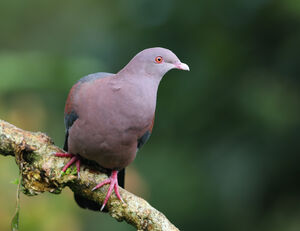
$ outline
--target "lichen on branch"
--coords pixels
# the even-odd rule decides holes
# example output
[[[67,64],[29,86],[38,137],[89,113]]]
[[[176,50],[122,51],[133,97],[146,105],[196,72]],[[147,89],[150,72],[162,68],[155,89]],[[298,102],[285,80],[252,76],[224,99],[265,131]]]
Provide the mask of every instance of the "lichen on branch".
[[[27,195],[37,195],[44,192],[56,193],[60,193],[64,187],[68,187],[75,193],[101,204],[105,197],[107,190],[107,186],[95,191],[90,191],[97,183],[107,178],[106,174],[101,172],[94,166],[88,166],[82,165],[79,179],[72,171],[66,174],[61,174],[61,170],[65,163],[68,159],[56,157],[53,154],[57,152],[64,152],[59,147],[55,146],[51,138],[42,133],[25,131],[10,124],[0,119],[0,154],[6,156],[14,156],[22,174],[23,193]],[[110,215],[119,221],[125,221],[140,230],[161,230],[165,231],[169,230],[173,231],[178,230],[164,215],[151,206],[148,202],[121,188],[120,189],[121,195],[125,203],[124,204],[113,194],[109,200],[107,208]]]

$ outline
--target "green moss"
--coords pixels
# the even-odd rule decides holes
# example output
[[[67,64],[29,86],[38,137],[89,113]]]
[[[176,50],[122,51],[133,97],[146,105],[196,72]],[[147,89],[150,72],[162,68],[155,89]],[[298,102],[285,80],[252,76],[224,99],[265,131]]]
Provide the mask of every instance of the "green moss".
[[[18,185],[19,183],[19,179],[17,178],[9,182],[12,184]]]
[[[68,175],[77,175],[77,167],[75,166],[70,166],[64,173],[62,170],[61,175],[61,176]]]

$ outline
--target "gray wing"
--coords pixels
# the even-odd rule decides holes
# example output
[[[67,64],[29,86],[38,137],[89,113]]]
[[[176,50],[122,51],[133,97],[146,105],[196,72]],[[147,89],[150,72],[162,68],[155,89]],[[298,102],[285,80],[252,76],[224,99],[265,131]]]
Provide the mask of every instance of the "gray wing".
[[[68,142],[69,130],[73,124],[78,118],[78,115],[72,106],[72,98],[73,98],[72,94],[76,94],[76,90],[81,87],[79,86],[82,84],[96,80],[96,79],[108,77],[113,75],[115,74],[103,72],[99,72],[97,73],[91,74],[84,77],[77,81],[77,82],[72,88],[70,91],[67,101],[68,107],[66,107],[64,120],[66,131],[65,135],[64,150],[68,152]],[[83,208],[95,211],[99,211],[101,207],[101,204],[99,204],[93,201],[79,195],[75,194],[74,195],[75,200],[80,207]],[[119,172],[118,177],[118,182],[120,186],[124,188],[125,173],[125,169],[123,169]]]
[[[88,82],[92,81],[96,79],[108,77],[113,75],[115,74],[104,72],[98,72],[96,73],[90,74],[86,76],[85,76],[78,80],[78,82],[82,83],[87,82]]]
[[[69,93],[68,98],[66,104],[64,120],[65,127],[66,129],[65,136],[65,140],[63,149],[68,152],[68,143],[69,129],[78,118],[78,116],[76,112],[72,106],[72,103],[73,95],[75,95],[78,88],[80,88],[80,85],[89,82],[96,80],[96,79],[108,77],[113,75],[115,74],[104,72],[100,72],[91,74],[85,76],[78,80],[76,84],[72,87]]]

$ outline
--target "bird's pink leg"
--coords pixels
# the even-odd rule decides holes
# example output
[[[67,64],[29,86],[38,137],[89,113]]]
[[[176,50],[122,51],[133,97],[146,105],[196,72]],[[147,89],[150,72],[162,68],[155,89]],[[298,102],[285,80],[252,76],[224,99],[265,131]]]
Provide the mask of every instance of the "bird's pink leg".
[[[64,172],[74,163],[76,162],[77,171],[78,179],[80,176],[80,159],[78,155],[71,154],[67,153],[55,153],[55,156],[60,157],[70,157],[71,159],[64,167],[62,170]]]
[[[118,171],[114,170],[109,178],[103,181],[92,189],[92,191],[93,191],[107,184],[110,184],[109,188],[106,195],[105,199],[102,206],[100,210],[101,211],[103,210],[109,198],[110,197],[113,190],[113,188],[118,199],[122,201],[124,204],[124,202],[121,197],[119,192],[118,183],[118,179],[117,177]]]
[[[80,159],[77,159],[76,161],[77,175],[79,179],[80,177]]]
[[[65,153],[55,153],[55,156],[60,157],[73,157],[74,155],[73,154]]]

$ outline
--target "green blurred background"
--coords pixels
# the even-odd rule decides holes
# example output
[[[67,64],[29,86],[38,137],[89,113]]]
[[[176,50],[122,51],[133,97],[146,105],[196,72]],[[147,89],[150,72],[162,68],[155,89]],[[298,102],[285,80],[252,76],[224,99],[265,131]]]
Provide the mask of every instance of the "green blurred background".
[[[181,60],[190,66],[191,72],[172,71],[165,76],[159,90],[155,125],[151,139],[139,153],[133,164],[128,168],[126,180],[127,189],[146,199],[156,208],[161,211],[177,226],[183,230],[227,231],[300,231],[300,132],[300,0],[209,0],[162,1],[152,0],[88,0],[84,1],[58,0],[0,0],[0,118],[28,130],[45,132],[52,137],[57,145],[62,146],[64,138],[63,111],[66,97],[71,86],[82,76],[99,71],[118,72],[136,53],[145,48],[156,46],[166,47],[174,51]],[[49,231],[112,230],[134,230],[130,225],[117,222],[106,214],[92,212],[81,209],[74,203],[71,191],[67,189],[60,195],[45,194],[34,197],[21,196],[20,226],[22,231],[35,230]],[[19,174],[13,158],[0,156],[0,230],[8,230],[11,217],[14,213],[16,185],[11,183]]]

